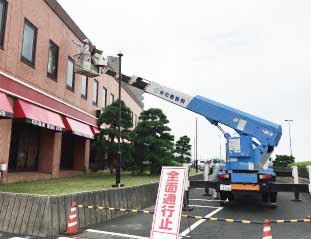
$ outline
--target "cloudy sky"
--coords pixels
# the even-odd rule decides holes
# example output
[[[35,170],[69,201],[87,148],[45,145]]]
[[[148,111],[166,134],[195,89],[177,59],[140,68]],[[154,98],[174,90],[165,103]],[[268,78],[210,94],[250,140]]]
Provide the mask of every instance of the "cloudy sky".
[[[121,50],[124,54],[123,65],[124,73],[130,75],[134,74],[179,90],[191,95],[201,95],[282,125],[283,135],[275,154],[290,154],[289,145],[288,126],[284,120],[289,118],[294,120],[291,126],[293,154],[298,161],[311,160],[309,154],[311,127],[311,26],[311,1],[307,0],[268,0],[226,0],[219,1],[205,0],[188,1],[184,0],[91,0],[87,1],[59,0],[60,3],[96,46],[104,51],[104,55],[115,55]],[[193,140],[195,133],[195,120],[198,116],[198,156],[204,158],[219,155],[219,131],[202,117],[152,96],[145,95],[145,108],[161,107],[170,120],[170,127],[177,138],[186,134]],[[224,148],[225,140],[221,138],[223,156],[225,152]]]

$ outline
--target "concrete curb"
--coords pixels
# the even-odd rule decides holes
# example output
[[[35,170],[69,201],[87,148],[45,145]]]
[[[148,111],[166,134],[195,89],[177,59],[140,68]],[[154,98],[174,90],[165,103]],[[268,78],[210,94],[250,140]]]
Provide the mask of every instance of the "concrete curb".
[[[66,231],[66,225],[72,201],[76,201],[79,204],[87,205],[106,206],[118,208],[133,208],[142,209],[155,204],[158,187],[158,183],[148,184],[117,189],[112,189],[87,192],[56,196],[32,195],[0,192],[0,231],[28,235],[45,237],[57,235]],[[94,225],[128,214],[128,212],[112,212],[103,210],[87,209],[83,208],[78,210],[78,219],[79,229],[83,229],[91,225]]]

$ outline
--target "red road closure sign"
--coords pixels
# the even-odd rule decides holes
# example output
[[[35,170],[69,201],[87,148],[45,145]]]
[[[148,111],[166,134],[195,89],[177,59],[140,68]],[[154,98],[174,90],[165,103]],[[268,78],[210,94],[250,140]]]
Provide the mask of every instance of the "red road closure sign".
[[[156,206],[154,212],[152,227],[150,237],[150,239],[179,239],[179,230],[182,208],[183,202],[184,188],[186,176],[187,169],[184,167],[163,167],[162,169],[158,192]]]

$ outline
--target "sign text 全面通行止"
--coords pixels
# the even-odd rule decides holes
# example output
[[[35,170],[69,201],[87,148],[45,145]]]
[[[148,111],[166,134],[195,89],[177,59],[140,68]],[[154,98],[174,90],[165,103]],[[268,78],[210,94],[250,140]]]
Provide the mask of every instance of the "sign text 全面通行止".
[[[168,167],[163,167],[162,170],[161,177],[158,194],[157,202],[154,215],[152,228],[151,235],[150,239],[165,239],[178,238],[179,230],[179,226],[181,214],[184,189],[184,185],[186,172],[186,168],[182,167],[178,168]]]

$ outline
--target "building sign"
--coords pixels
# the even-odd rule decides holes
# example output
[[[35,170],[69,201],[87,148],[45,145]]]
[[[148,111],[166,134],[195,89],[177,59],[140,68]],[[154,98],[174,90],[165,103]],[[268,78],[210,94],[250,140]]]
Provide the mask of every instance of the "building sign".
[[[13,114],[11,112],[3,111],[5,110],[0,110],[0,117],[11,118],[13,117]]]
[[[163,86],[159,85],[159,84],[154,82],[150,82],[150,84],[146,87],[145,92],[152,94],[158,97],[183,107],[186,108],[190,101],[191,101],[192,97],[188,95],[173,89]]]
[[[37,120],[31,119],[27,120],[30,121],[31,124],[41,127],[46,128],[52,130],[59,131],[63,131],[63,129],[61,127],[57,126],[56,126],[42,122]]]
[[[162,169],[161,176],[157,198],[156,206],[154,212],[151,234],[149,239],[179,239],[179,230],[182,208],[183,199],[184,191],[184,187],[186,176],[186,167],[163,167]]]
[[[0,110],[0,116],[5,117],[6,116],[6,112],[2,110]]]

